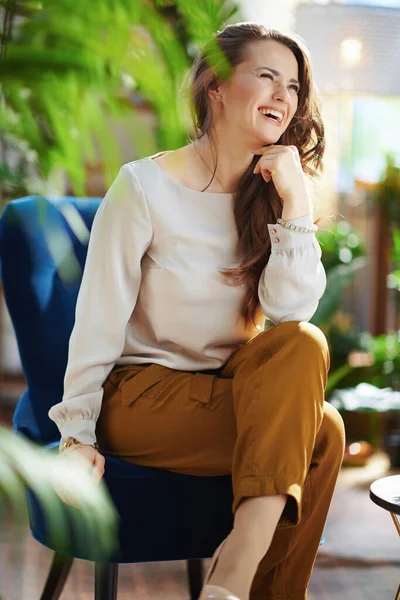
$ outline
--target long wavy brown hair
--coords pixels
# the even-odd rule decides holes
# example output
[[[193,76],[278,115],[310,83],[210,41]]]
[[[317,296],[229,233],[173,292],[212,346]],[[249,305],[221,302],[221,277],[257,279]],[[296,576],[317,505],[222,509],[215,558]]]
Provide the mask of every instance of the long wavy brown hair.
[[[215,162],[213,176],[203,192],[208,188],[214,178],[218,163],[217,149],[213,135],[214,123],[208,90],[220,82],[229,78],[234,68],[246,59],[247,44],[257,41],[272,40],[283,44],[293,52],[298,64],[300,90],[297,110],[287,129],[276,143],[283,145],[295,145],[298,149],[302,166],[305,173],[314,177],[322,167],[322,159],[325,147],[324,125],[321,118],[320,105],[317,95],[307,51],[300,42],[289,36],[255,23],[241,23],[227,26],[216,34],[204,47],[192,66],[189,75],[189,96],[191,115],[195,132],[194,141],[208,135]],[[261,175],[255,176],[252,171],[261,156],[255,155],[251,163],[240,179],[235,197],[234,212],[238,235],[238,254],[241,260],[238,266],[220,271],[228,285],[243,285],[247,290],[240,310],[247,324],[256,325],[256,318],[260,312],[260,304],[258,294],[258,285],[261,274],[269,259],[271,252],[271,243],[269,238],[267,224],[275,223],[282,214],[282,203],[272,180],[267,183]]]

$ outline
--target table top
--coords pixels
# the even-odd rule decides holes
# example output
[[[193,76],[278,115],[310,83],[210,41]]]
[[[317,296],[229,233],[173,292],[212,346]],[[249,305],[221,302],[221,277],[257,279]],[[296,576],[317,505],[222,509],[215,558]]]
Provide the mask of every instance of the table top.
[[[400,475],[394,475],[392,476],[388,476],[377,480],[372,483],[370,487],[370,497],[372,501],[382,508],[398,515],[400,515]]]

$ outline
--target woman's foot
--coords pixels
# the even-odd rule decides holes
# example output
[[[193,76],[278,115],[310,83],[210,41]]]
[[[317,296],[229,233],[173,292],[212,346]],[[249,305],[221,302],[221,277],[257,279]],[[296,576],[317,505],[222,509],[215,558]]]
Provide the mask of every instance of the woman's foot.
[[[205,578],[205,583],[199,598],[199,600],[206,600],[210,599],[219,600],[240,600],[236,595],[232,594],[229,590],[224,587],[220,585],[215,585],[208,583],[213,575],[217,565],[222,550],[225,544],[230,537],[229,535],[218,547],[214,553],[210,566]]]
[[[251,586],[259,564],[261,560],[268,550],[278,521],[286,504],[287,496],[283,495],[265,496],[245,499],[239,506],[235,515],[234,528],[214,554],[210,569],[205,581],[205,586],[215,586],[229,594],[235,599],[242,600],[248,600]],[[207,596],[201,594],[199,600],[206,600]]]
[[[207,600],[212,598],[216,600],[248,600],[248,594],[257,564],[255,560],[253,565],[249,560],[251,552],[243,556],[243,547],[241,541],[233,530],[217,549],[214,554],[208,571],[206,575],[203,589],[201,594],[199,600]]]
[[[238,600],[240,599],[233,595],[223,587],[206,584],[203,588],[202,592],[200,596],[199,600]]]

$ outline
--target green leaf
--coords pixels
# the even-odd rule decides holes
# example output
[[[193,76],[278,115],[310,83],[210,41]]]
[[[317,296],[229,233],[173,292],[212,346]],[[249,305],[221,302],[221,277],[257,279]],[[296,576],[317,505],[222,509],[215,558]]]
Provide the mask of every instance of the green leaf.
[[[10,7],[10,0],[0,0],[0,6],[10,9],[14,15],[23,16],[27,17],[43,9],[43,2],[36,0],[25,0],[23,1],[19,0],[11,3]]]
[[[315,325],[319,327],[324,323],[326,323],[336,311],[342,300],[344,290],[350,286],[357,272],[367,265],[367,257],[359,257],[347,265],[343,264],[333,267],[327,271],[327,283],[325,292],[319,302],[318,309],[310,321]]]
[[[46,530],[53,544],[58,547],[67,548],[69,543],[70,525],[74,525],[74,534],[76,542],[83,551],[92,552],[104,561],[115,548],[117,515],[104,484],[97,485],[92,482],[90,473],[75,462],[58,457],[57,453],[44,450],[23,438],[17,436],[4,427],[0,427],[0,505],[3,509],[6,504],[12,507],[15,523],[25,523],[27,518],[25,496],[25,491],[28,487],[36,496],[44,513],[46,521]],[[65,486],[72,498],[80,504],[79,510],[64,504],[54,492],[54,488],[60,489],[60,486]]]
[[[327,397],[337,386],[340,381],[347,375],[352,371],[353,367],[346,363],[337,368],[334,372],[329,375],[325,393]]]
[[[42,0],[42,2],[16,2],[12,6],[31,7],[31,13],[22,19],[14,21],[11,39],[6,41],[5,55],[0,73],[0,87],[2,98],[0,105],[1,133],[10,150],[19,151],[19,144],[26,143],[30,153],[36,160],[29,165],[29,170],[35,168],[43,183],[57,170],[62,169],[67,173],[70,184],[76,194],[85,193],[86,165],[102,161],[107,184],[121,162],[119,143],[110,125],[111,120],[115,123],[136,110],[135,103],[144,104],[153,111],[156,118],[155,126],[142,128],[151,138],[147,144],[133,136],[137,158],[148,147],[172,149],[185,144],[191,127],[187,99],[182,96],[181,89],[193,57],[189,50],[202,43],[224,25],[224,18],[235,13],[236,3],[219,0],[194,0],[190,4],[179,1],[151,2],[141,0],[98,0],[94,11],[92,3],[67,0]]]

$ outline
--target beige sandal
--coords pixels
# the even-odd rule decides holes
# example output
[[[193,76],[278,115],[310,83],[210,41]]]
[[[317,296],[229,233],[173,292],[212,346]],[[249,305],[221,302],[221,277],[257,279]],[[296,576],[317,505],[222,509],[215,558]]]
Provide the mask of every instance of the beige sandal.
[[[224,588],[217,586],[206,584],[203,589],[201,594],[199,600],[240,600],[236,596],[232,595],[229,591]]]
[[[199,600],[240,600],[226,589],[219,586],[212,585],[208,583],[216,567],[220,553],[225,542],[225,539],[217,549],[214,554],[214,556],[209,569],[206,575],[205,579],[205,583],[203,587],[200,595]]]

